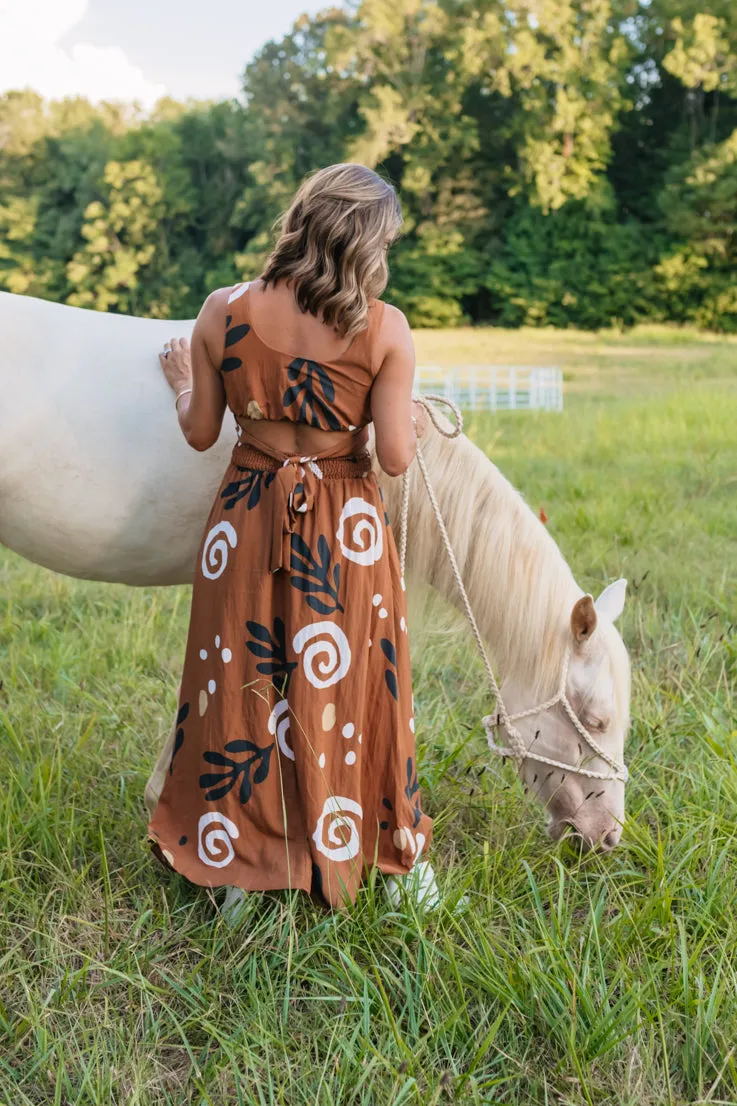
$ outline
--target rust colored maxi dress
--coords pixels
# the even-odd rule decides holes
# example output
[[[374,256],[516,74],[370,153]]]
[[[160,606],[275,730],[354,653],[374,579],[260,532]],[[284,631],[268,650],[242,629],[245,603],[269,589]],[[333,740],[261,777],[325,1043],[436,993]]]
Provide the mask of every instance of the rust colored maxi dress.
[[[159,802],[148,826],[155,853],[194,884],[261,890],[295,888],[317,891],[333,906],[354,900],[365,871],[376,864],[385,873],[407,873],[431,839],[431,821],[421,810],[416,768],[412,690],[404,589],[395,545],[369,455],[296,457],[255,448],[243,431],[210,511],[197,561],[173,755]],[[221,370],[229,408],[239,417],[289,420],[328,430],[355,430],[370,422],[369,394],[377,367],[372,355],[384,304],[371,303],[368,325],[339,360],[323,362],[284,354],[264,344],[251,325],[247,283],[230,291]]]

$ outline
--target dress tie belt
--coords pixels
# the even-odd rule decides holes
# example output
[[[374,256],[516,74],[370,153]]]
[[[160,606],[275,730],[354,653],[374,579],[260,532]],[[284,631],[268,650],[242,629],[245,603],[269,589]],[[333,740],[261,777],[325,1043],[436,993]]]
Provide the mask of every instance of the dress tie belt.
[[[351,455],[331,455],[327,452],[316,456],[286,456],[275,451],[266,453],[261,442],[257,445],[243,432],[242,439],[234,447],[232,461],[240,470],[253,469],[262,472],[267,479],[265,485],[273,495],[271,529],[270,572],[275,572],[289,564],[289,554],[285,554],[285,547],[295,529],[298,518],[313,509],[318,484],[323,479],[346,479],[367,478],[371,472],[371,457],[365,449]]]
[[[284,567],[286,539],[293,533],[298,515],[306,513],[314,507],[316,481],[323,478],[318,464],[310,458],[287,459],[276,472],[273,490],[274,495],[270,565],[270,572],[275,572]]]

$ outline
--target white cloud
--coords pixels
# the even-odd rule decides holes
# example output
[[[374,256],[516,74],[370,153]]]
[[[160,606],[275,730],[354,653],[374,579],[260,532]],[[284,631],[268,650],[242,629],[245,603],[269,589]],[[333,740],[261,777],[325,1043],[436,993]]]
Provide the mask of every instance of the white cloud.
[[[82,18],[88,8],[88,0],[0,0],[0,91],[30,87],[49,98],[80,95],[93,100],[137,100],[148,107],[167,91],[165,86],[148,80],[141,69],[129,61],[124,51],[116,47],[101,48],[84,42],[76,42],[67,48],[59,44]]]

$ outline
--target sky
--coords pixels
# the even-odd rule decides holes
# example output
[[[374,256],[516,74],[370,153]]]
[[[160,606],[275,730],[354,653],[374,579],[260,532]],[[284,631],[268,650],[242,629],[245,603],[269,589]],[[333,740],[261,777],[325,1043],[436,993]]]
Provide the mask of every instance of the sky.
[[[48,98],[79,95],[93,99],[136,100],[148,107],[164,94],[179,99],[195,98],[222,99],[238,95],[243,66],[264,43],[285,34],[302,12],[313,14],[329,5],[327,0],[214,0],[209,5],[201,0],[0,0],[0,94],[10,89],[30,87]]]

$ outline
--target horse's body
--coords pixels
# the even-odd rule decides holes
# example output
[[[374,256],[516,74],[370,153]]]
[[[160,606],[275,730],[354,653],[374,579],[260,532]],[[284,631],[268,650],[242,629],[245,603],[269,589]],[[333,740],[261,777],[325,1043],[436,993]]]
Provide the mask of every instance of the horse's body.
[[[178,429],[171,393],[160,372],[156,354],[167,337],[191,334],[193,321],[161,321],[101,314],[0,292],[0,541],[30,560],[72,576],[133,584],[166,584],[190,581],[205,518],[229,457],[236,431],[227,419],[218,444],[203,455],[189,449]],[[450,443],[430,427],[422,448],[479,625],[506,680],[510,701],[518,712],[546,700],[557,690],[566,653],[572,653],[566,691],[579,714],[607,721],[599,744],[621,762],[629,708],[629,670],[625,649],[613,623],[622,607],[623,587],[582,608],[583,594],[548,532],[491,462],[464,437]],[[522,767],[531,790],[549,809],[554,833],[570,823],[588,843],[616,844],[624,815],[624,784],[614,778],[593,791],[575,770],[580,737],[559,710],[530,718],[529,737],[536,749],[573,767],[562,779],[552,773],[539,778],[531,760]],[[411,478],[409,571],[455,602],[459,599],[430,507],[415,470]],[[391,518],[399,518],[399,481],[382,480]]]
[[[201,456],[187,446],[174,415],[172,394],[158,367],[157,352],[167,337],[191,334],[193,321],[162,321],[99,313],[0,292],[0,541],[30,560],[71,576],[140,585],[189,582],[201,532],[215,489],[225,469],[235,437],[233,420],[226,420],[217,446]]]

